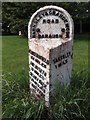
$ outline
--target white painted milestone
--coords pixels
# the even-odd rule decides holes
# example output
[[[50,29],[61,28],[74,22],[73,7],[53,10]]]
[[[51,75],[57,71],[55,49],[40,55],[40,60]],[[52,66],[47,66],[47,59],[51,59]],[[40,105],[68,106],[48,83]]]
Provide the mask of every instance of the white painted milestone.
[[[22,34],[20,30],[19,32],[19,36],[23,35]]]
[[[51,6],[46,6],[42,8],[41,8],[34,13],[31,18],[28,25],[28,34],[29,54],[29,64],[30,72],[29,70],[30,82],[30,87],[31,93],[35,95],[37,98],[38,99],[45,100],[46,107],[47,106],[49,106],[51,99],[50,95],[51,96],[54,96],[54,92],[55,86],[56,83],[60,82],[63,84],[70,84],[71,79],[72,75],[72,57],[73,37],[73,21],[71,17],[67,11],[62,8],[55,6]]]

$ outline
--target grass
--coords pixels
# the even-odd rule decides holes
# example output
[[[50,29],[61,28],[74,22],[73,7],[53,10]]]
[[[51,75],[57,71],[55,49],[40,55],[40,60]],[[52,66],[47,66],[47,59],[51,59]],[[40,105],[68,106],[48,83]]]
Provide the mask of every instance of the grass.
[[[2,37],[0,35],[0,73],[1,75],[2,63]]]
[[[2,71],[2,38],[1,40],[2,37],[0,35],[0,117],[1,119],[2,111],[2,107],[1,109],[2,104],[1,101],[2,97],[1,93],[2,94],[1,90],[2,92],[2,83],[1,79],[3,78],[1,77]]]
[[[3,72],[10,72],[17,73],[23,69],[29,70],[28,69],[28,43],[27,39],[22,37],[16,36],[3,36],[2,39],[2,56],[3,54],[2,61],[2,68]]]
[[[88,43],[90,43],[90,42],[89,38],[90,40],[89,35],[76,35],[75,37],[74,44],[73,55],[74,53],[73,60],[73,69],[76,69],[77,71],[85,69],[87,70],[88,68]]]
[[[6,118],[11,118],[17,120],[18,118],[21,120],[28,120],[26,119],[33,120],[89,120],[90,118],[90,114],[89,116],[90,110],[90,84],[88,76],[88,36],[86,35],[77,35],[75,36],[73,52],[74,53],[73,58],[73,69],[72,82],[70,86],[57,86],[57,93],[55,99],[55,104],[49,108],[48,109],[44,106],[44,102],[38,101],[31,97],[29,90],[28,66],[28,48],[27,39],[22,37],[16,36],[3,36],[2,42],[3,44],[2,48],[3,58],[2,57],[3,63],[2,65],[3,71],[2,83],[3,87],[2,89],[3,93],[2,97],[3,103],[2,109],[3,111],[3,119]]]
[[[8,119],[11,118],[17,120],[19,117],[20,119],[21,120],[61,120],[89,120],[90,118],[90,90],[88,82],[89,83],[90,83],[86,76],[82,77],[84,73],[84,70],[81,74],[76,73],[73,77],[73,80],[70,86],[57,86],[57,91],[55,99],[55,104],[49,107],[51,108],[46,108],[44,105],[44,101],[37,101],[33,98],[31,96],[29,90],[28,79],[26,71],[23,70],[19,75],[10,73],[4,74],[3,77],[2,81],[3,85],[3,94],[2,98],[3,102],[3,119],[8,118]]]
[[[27,70],[28,72],[28,43],[27,39],[19,36],[3,36],[2,39],[2,55],[3,53],[2,62],[3,60],[2,66],[3,72],[12,72],[17,73],[23,69]],[[79,36],[75,36],[74,42],[74,46],[73,53],[74,53],[73,58],[73,68],[77,70],[77,71],[83,69],[87,69],[88,67],[88,36],[86,35],[82,36],[78,35]]]

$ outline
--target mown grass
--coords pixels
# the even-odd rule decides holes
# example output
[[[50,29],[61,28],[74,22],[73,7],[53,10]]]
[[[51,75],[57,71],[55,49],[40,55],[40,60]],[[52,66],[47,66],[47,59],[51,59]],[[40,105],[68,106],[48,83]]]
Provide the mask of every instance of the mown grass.
[[[90,110],[90,84],[88,76],[88,37],[87,35],[81,36],[83,35],[77,35],[79,36],[75,36],[74,46],[73,53],[74,51],[73,62],[73,68],[72,81],[70,86],[57,86],[57,93],[55,99],[55,104],[49,107],[51,108],[46,108],[44,105],[44,101],[37,101],[33,98],[31,97],[30,92],[29,86],[28,67],[28,47],[27,40],[28,39],[17,36],[4,36],[3,39],[3,66],[3,74],[2,83],[3,87],[2,90],[3,96],[2,94],[3,108],[3,119],[7,118],[11,118],[17,120],[17,119],[24,120],[28,120],[26,119],[33,120],[89,120],[90,118],[90,114],[89,116]]]
[[[2,55],[3,53],[2,59],[3,63],[2,64],[2,68],[4,72],[12,72],[17,73],[23,69],[28,70],[28,42],[27,38],[25,38],[18,36],[3,36],[2,39]],[[73,54],[74,52],[73,59],[73,68],[77,70],[77,71],[83,69],[87,69],[88,65],[88,39],[89,39],[88,35],[76,35],[74,41]]]
[[[85,69],[87,70],[88,68],[88,45],[90,42],[90,35],[86,34],[87,35],[75,35],[74,43],[73,56],[73,69],[77,70],[77,71]]]
[[[2,68],[3,72],[10,72],[17,73],[23,69],[29,70],[28,69],[28,40],[26,38],[18,36],[3,36],[2,39],[2,56],[3,54],[2,59]]]

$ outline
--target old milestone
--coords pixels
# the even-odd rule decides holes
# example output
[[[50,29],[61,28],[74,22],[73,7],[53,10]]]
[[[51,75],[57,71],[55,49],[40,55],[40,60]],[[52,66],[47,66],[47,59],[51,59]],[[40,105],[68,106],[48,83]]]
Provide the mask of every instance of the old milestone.
[[[28,25],[28,35],[29,55],[29,64],[30,72],[29,70],[30,82],[30,88],[31,94],[35,96],[36,98],[40,100],[44,100],[47,107],[51,104],[51,100],[53,96],[54,98],[55,92],[55,87],[56,83],[66,84],[70,84],[72,76],[72,53],[74,30],[73,25],[73,21],[71,17],[67,11],[60,7],[54,6],[50,5],[52,6],[46,6],[41,8],[34,13],[31,18]]]

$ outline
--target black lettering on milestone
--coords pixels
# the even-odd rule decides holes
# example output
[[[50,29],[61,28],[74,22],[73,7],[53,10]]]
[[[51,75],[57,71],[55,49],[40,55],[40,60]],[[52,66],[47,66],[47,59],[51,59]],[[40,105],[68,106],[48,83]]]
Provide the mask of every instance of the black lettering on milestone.
[[[45,34],[45,38],[48,38],[48,34]]]
[[[43,91],[45,94],[45,89]]]
[[[38,22],[38,20],[34,19],[33,25],[35,28]]]
[[[38,22],[38,20],[36,18],[34,21],[34,25],[36,26]]]
[[[30,48],[30,52],[33,56],[34,54],[34,53]]]
[[[52,34],[52,38],[56,38],[56,35],[54,34]]]
[[[65,54],[61,56],[63,57],[63,60],[65,58]]]
[[[39,76],[43,81],[44,79],[44,78],[40,73],[40,76]]]
[[[70,27],[69,26],[68,22],[67,24],[65,24],[66,27]]]
[[[69,50],[69,55],[70,57],[71,53]]]
[[[58,34],[56,34],[56,38],[58,38]]]
[[[66,32],[66,38],[69,38],[69,32]]]
[[[63,61],[63,64],[66,64],[67,63],[67,59]]]
[[[58,67],[61,67],[62,64],[60,63],[59,62]]]
[[[58,16],[61,18],[64,16],[61,14]]]
[[[35,81],[34,82],[37,86],[37,82]]]
[[[56,63],[56,59],[53,59],[53,63],[55,64]]]
[[[38,58],[41,59],[42,57],[42,55],[41,57],[38,53]]]
[[[47,19],[47,23],[49,24],[50,23],[50,19]]]
[[[46,64],[49,65],[49,60],[46,60]]]
[[[52,19],[51,23],[54,23],[54,19]]]
[[[38,66],[36,65],[35,64],[35,69],[39,70],[38,69]]]
[[[56,70],[57,69],[57,65],[55,65]]]
[[[36,20],[37,19],[38,22],[41,18],[40,17],[40,16],[41,15],[37,16]]]
[[[42,73],[42,69],[38,67],[39,68],[39,72]]]
[[[40,79],[39,82],[42,86],[43,84],[41,80]]]
[[[33,75],[31,71],[30,74],[31,77]]]
[[[40,20],[42,17],[41,13],[39,16]]]
[[[53,15],[55,15],[56,11],[54,9],[53,11]]]
[[[31,59],[34,60],[34,58],[35,57],[31,56]]]
[[[46,22],[46,19],[43,19],[43,24],[47,23]]]
[[[63,14],[61,19],[64,21],[65,17],[64,18]]]
[[[54,64],[58,62],[57,58],[56,58],[53,60]]]
[[[39,74],[35,69],[34,71],[38,76]]]
[[[42,63],[41,66],[45,68],[46,68],[46,65]]]
[[[36,18],[34,21],[35,27],[38,22],[38,20]]]
[[[47,60],[43,57],[42,56],[42,61],[45,62]]]
[[[59,16],[59,11],[57,11],[56,16]]]
[[[38,38],[41,38],[41,35],[39,33]]]
[[[61,61],[63,58],[63,56],[61,56]]]
[[[61,60],[59,55],[58,60],[59,62]]]
[[[40,32],[40,29],[38,28],[37,27],[36,31],[39,35]]]
[[[44,75],[45,76],[48,74],[45,72]]]
[[[68,51],[65,55],[65,58],[69,57],[68,56]]]
[[[36,89],[36,85],[32,84],[32,87]]]
[[[34,74],[33,77],[35,80],[37,78]]]
[[[43,86],[40,86],[41,91],[43,88]]]
[[[45,15],[48,16],[48,12],[46,10]]]
[[[32,34],[35,35],[35,31],[32,31]]]
[[[64,23],[67,23],[69,21],[66,19],[65,18]]]
[[[70,30],[69,27],[66,27],[66,31],[69,31]]]
[[[44,18],[45,15],[43,11],[42,15]]]
[[[36,24],[33,24],[32,28],[35,28]]]
[[[49,34],[49,38],[51,38],[51,34]]]
[[[29,63],[34,67],[34,63],[33,62]]]
[[[49,60],[48,60],[42,56],[41,56],[30,49],[29,48],[29,53],[34,56],[37,57],[36,59],[34,58],[37,63],[40,64],[40,63],[39,59],[46,63],[47,64],[49,64]],[[38,58],[38,59],[37,60],[37,58]]]
[[[44,38],[44,34],[42,34],[42,38]]]
[[[65,33],[65,28],[61,28],[61,32]]]
[[[32,31],[35,32],[35,28],[32,28]]]
[[[59,23],[59,20],[57,19],[55,19],[55,23]]]
[[[40,61],[37,59],[34,60],[39,64],[40,64]]]
[[[49,10],[49,15],[52,15],[52,10]]]
[[[71,55],[71,59],[73,59],[73,52]]]

